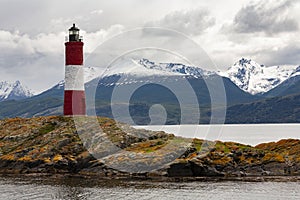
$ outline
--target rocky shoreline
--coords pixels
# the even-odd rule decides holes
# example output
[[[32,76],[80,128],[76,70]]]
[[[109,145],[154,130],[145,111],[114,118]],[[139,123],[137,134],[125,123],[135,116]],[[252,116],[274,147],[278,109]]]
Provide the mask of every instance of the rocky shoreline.
[[[93,129],[90,125],[90,119],[81,120],[87,133],[80,132],[74,123],[73,118],[54,116],[50,117],[40,117],[27,119],[19,118],[0,120],[0,175],[5,176],[13,175],[59,177],[76,177],[108,179],[148,179],[160,181],[198,181],[221,180],[248,181],[300,181],[300,140],[288,139],[270,143],[260,144],[254,147],[233,142],[209,141],[177,137],[171,134],[142,130],[136,130],[124,124],[120,124],[108,118],[96,118],[103,132],[101,134],[87,135],[95,141],[98,146],[91,145],[93,156],[87,149],[85,144],[91,140],[82,141],[82,134],[88,134],[93,133]],[[114,150],[104,138],[108,138],[118,149]]]

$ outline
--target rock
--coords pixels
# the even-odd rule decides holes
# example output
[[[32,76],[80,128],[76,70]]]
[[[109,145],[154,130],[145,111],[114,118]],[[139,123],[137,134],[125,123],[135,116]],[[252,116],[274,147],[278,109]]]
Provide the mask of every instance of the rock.
[[[263,176],[267,176],[271,175],[271,172],[269,171],[265,171],[263,170],[261,174]]]
[[[191,164],[191,169],[193,173],[193,176],[207,176],[214,177],[216,176],[221,177],[225,174],[219,171],[213,166],[203,164],[200,162],[190,162]]]
[[[193,147],[188,147],[182,156],[178,158],[186,158],[191,154],[197,151],[197,149]]]
[[[178,162],[178,163],[171,164],[168,170],[167,171],[168,176],[171,177],[184,177],[193,176],[194,174],[192,170],[191,165],[190,163],[182,163]]]
[[[59,149],[65,146],[71,142],[71,139],[67,138],[65,139],[64,139],[58,142],[57,147]]]
[[[51,173],[74,174],[86,176],[112,177],[114,178],[127,176],[140,178],[177,177],[181,180],[184,177],[224,177],[275,176],[287,176],[300,175],[300,140],[294,140],[290,139],[258,145],[254,147],[233,142],[209,141],[177,137],[172,134],[142,130],[136,130],[125,124],[115,122],[107,118],[97,118],[103,131],[99,133],[89,122],[90,117],[86,117],[82,122],[84,131],[76,129],[72,117],[57,117],[53,116],[27,119],[19,118],[0,120],[0,173],[4,174],[9,173]],[[83,142],[88,146],[93,148],[93,155],[86,150]],[[86,134],[87,141],[81,141],[78,134]],[[166,145],[172,143],[181,145],[163,149]],[[130,167],[135,173],[125,172]],[[159,157],[152,156],[154,152],[158,152]],[[115,169],[125,169],[122,172]],[[165,159],[170,160],[164,164]],[[163,162],[163,168],[159,165]],[[176,155],[177,151],[182,153]]]

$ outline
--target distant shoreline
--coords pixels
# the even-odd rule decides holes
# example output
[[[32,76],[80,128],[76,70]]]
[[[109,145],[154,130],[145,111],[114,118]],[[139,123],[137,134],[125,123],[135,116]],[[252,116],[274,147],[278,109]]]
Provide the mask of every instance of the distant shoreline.
[[[299,131],[300,129],[300,124],[289,123],[291,124],[214,124],[206,125],[208,124],[191,125],[187,124],[179,125],[158,125],[138,126],[134,126],[134,128],[141,128],[154,131],[157,131],[161,130],[170,133],[174,134],[176,136],[187,137],[191,138],[195,137],[200,138],[211,140],[219,140],[225,142],[236,142],[245,144],[255,146],[262,143],[275,142],[279,141],[279,140],[292,138],[295,139],[300,139]]]
[[[111,178],[113,177],[91,176],[87,176],[76,174],[44,174],[40,173],[24,174],[0,174],[0,178],[5,178],[36,179],[34,178],[43,179],[48,179],[52,180],[53,179],[57,180],[69,178],[67,179],[81,179],[95,181],[108,181],[113,182],[124,181],[159,182],[175,182],[173,183],[180,182],[300,182],[300,176],[291,176],[287,175],[283,176],[261,176],[239,177],[209,177],[205,176],[201,177],[144,177],[140,176],[128,177],[117,177]]]

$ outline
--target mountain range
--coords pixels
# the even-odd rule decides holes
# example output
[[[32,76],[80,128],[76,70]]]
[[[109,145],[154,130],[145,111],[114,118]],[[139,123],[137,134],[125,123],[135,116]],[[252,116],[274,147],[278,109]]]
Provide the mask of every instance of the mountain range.
[[[0,81],[0,103],[1,101],[10,100],[18,100],[28,98],[32,96],[34,96],[33,95],[32,91],[27,88],[27,87],[22,85],[20,81],[10,82],[6,81],[2,81],[1,83]]]
[[[300,75],[300,67],[298,66],[287,65],[277,66],[269,66],[261,65],[250,59],[242,58],[227,70],[227,71],[219,73],[222,76],[227,77],[237,85],[241,89],[244,91],[254,95],[259,94],[263,94],[275,88],[287,79]]]
[[[164,106],[167,124],[192,123],[209,123],[213,111],[227,109],[226,123],[277,123],[300,122],[298,99],[300,95],[300,66],[270,66],[261,65],[250,59],[242,58],[231,66],[227,71],[219,72],[208,71],[195,66],[190,66],[178,63],[158,63],[145,59],[136,60],[132,59],[126,59],[105,71],[101,78],[96,79],[100,72],[91,67],[85,69],[87,105],[87,111],[89,115],[95,111],[97,115],[105,116],[113,118],[118,114],[118,121],[143,125],[152,123],[149,113],[153,105],[160,104]],[[63,81],[48,90],[38,95],[25,97],[24,99],[8,99],[0,103],[0,118],[17,116],[26,117],[45,115],[62,115],[64,82]],[[188,97],[186,85],[188,81],[196,97],[196,102],[189,98],[181,105],[177,97]],[[214,91],[221,91],[219,80],[223,82],[226,95],[226,106],[223,105],[222,94],[209,94]],[[184,107],[189,113],[188,120],[183,122],[180,112]],[[195,106],[200,109],[201,116],[195,116]],[[150,114],[159,118],[162,113],[158,112]],[[127,92],[135,88],[129,99]],[[95,100],[95,108],[88,106]],[[200,118],[198,122],[192,121],[196,118]],[[125,115],[129,107],[129,116]],[[172,86],[173,90],[166,86]],[[212,108],[212,101],[215,106]]]

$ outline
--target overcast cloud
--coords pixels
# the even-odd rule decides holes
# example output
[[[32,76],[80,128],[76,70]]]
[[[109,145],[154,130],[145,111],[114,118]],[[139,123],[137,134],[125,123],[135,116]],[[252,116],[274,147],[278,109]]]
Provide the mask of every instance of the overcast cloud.
[[[172,29],[186,34],[189,35],[198,35],[205,31],[208,28],[214,25],[215,25],[215,18],[210,14],[208,10],[200,8],[196,9],[175,11],[167,14],[162,19],[155,21],[149,22],[144,25],[147,27],[159,27]]]
[[[64,41],[69,27],[74,23],[78,25],[84,38],[85,56],[88,60],[89,55],[99,45],[116,35],[140,27],[147,27],[152,26],[170,29],[181,32],[206,52],[220,70],[225,69],[242,57],[247,57],[266,65],[279,65],[283,64],[300,65],[299,28],[300,8],[299,1],[285,0],[252,1],[248,0],[229,0],[225,1],[213,0],[209,1],[189,0],[185,1],[179,0],[153,0],[149,1],[135,0],[99,0],[66,0],[62,1],[56,0],[0,0],[0,15],[1,19],[0,28],[0,81],[6,80],[11,81],[19,80],[37,93],[49,88],[64,78]],[[157,31],[153,32],[141,31],[136,37],[124,42],[112,43],[103,50],[113,58],[118,55],[120,45],[138,47],[131,44],[150,44],[153,39],[153,43],[171,49],[176,53],[181,54],[188,53],[200,58],[197,52],[192,52],[181,42],[167,39],[173,34],[165,31]],[[159,61],[172,62],[174,57],[164,57],[154,53],[144,51],[139,56],[155,58]],[[199,66],[207,69],[212,66]],[[201,65],[206,65],[204,61]]]
[[[284,0],[286,1],[281,0],[277,1],[271,0],[267,0],[265,1],[261,1],[250,4],[240,9],[240,10],[235,16],[233,24],[229,27],[234,31],[241,33],[250,33],[263,32],[267,34],[274,34],[283,32],[298,31],[298,19],[289,12],[296,2],[295,0]]]

